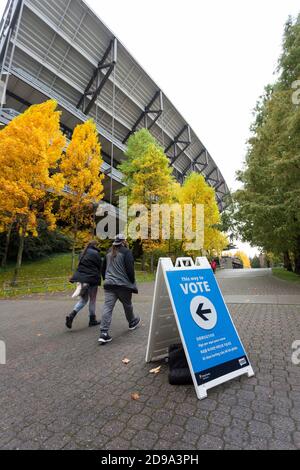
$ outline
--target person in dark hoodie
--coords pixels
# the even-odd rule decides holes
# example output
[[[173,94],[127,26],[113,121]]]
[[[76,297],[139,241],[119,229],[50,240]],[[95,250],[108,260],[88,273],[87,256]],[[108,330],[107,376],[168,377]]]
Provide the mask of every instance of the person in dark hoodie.
[[[102,271],[102,275],[104,282],[105,300],[101,322],[101,326],[99,344],[103,345],[112,341],[112,337],[108,334],[111,326],[113,310],[118,300],[122,303],[129,326],[129,329],[133,331],[139,326],[141,319],[135,316],[132,301],[132,297],[133,293],[138,293],[135,277],[134,260],[132,252],[128,248],[126,237],[121,234],[116,237],[111,250],[108,253],[103,264]]]
[[[89,303],[89,311],[90,319],[89,326],[92,327],[100,325],[96,317],[96,303],[98,288],[101,284],[102,259],[99,251],[97,247],[97,241],[91,241],[86,247],[81,256],[77,270],[74,275],[70,280],[71,283],[81,283],[82,287],[80,295],[81,298],[70,315],[66,319],[66,327],[72,329],[73,322],[78,313]]]

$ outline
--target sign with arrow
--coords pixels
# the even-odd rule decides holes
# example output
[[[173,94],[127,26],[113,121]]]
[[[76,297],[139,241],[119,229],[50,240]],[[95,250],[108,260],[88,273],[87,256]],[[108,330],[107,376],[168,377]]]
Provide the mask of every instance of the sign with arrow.
[[[217,313],[214,306],[210,301],[210,300],[206,298],[201,296],[196,296],[198,297],[194,297],[190,305],[191,313],[194,320],[199,327],[205,330],[211,330],[216,326],[217,322]]]
[[[168,346],[175,343],[175,337],[180,338],[185,350],[197,394],[200,399],[205,398],[209,389],[234,378],[246,374],[250,377],[254,375],[253,370],[227,307],[224,300],[215,276],[206,258],[198,258],[195,265],[194,260],[178,259],[175,268],[170,260],[164,259],[160,261],[157,278],[147,354],[147,362],[164,357],[167,353]]]

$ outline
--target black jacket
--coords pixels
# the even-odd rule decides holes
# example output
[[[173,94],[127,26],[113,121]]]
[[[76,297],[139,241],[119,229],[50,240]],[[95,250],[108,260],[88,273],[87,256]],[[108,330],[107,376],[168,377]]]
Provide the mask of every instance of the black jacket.
[[[99,250],[91,246],[87,251],[80,259],[77,271],[69,282],[76,283],[76,282],[89,284],[91,286],[97,286],[101,285],[101,281],[102,259]]]
[[[112,250],[108,253],[104,261],[102,268],[102,274],[104,281],[104,288],[107,290],[111,289],[122,288],[138,294],[138,290],[136,285],[134,263],[134,259],[131,251],[125,247],[121,247],[118,251],[118,255],[114,258],[112,256]]]

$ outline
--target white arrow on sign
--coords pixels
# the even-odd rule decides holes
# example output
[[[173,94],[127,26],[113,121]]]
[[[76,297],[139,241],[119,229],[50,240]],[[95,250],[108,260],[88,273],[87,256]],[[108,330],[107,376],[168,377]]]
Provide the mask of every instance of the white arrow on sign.
[[[190,308],[193,319],[199,327],[205,330],[209,330],[213,329],[216,325],[218,319],[216,310],[214,306],[210,300],[204,297],[198,296],[192,299]]]

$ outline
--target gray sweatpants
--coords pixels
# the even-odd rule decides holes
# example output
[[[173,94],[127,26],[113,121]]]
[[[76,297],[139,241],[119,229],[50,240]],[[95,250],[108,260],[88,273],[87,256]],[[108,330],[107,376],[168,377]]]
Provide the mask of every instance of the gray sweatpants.
[[[112,316],[114,308],[118,300],[122,303],[128,323],[131,323],[135,318],[132,301],[132,293],[123,289],[117,290],[105,290],[105,300],[102,317],[101,324],[101,332],[106,333],[110,330],[112,320]]]

